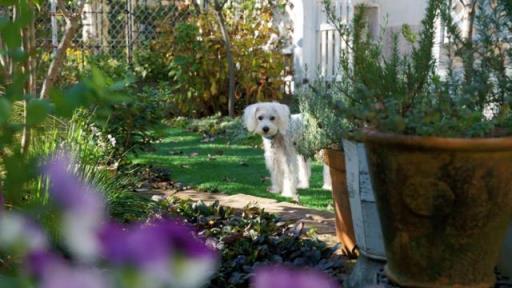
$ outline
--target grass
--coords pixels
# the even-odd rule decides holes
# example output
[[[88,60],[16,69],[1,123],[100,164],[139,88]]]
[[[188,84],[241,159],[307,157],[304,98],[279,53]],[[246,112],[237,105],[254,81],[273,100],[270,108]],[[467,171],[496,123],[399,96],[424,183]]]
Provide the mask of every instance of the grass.
[[[265,191],[270,184],[268,173],[265,167],[262,149],[257,146],[231,144],[225,139],[219,138],[212,142],[202,143],[200,135],[177,128],[170,128],[167,135],[162,142],[154,145],[156,150],[152,152],[142,153],[132,158],[134,163],[148,164],[170,168],[173,179],[186,185],[192,186],[201,191],[216,192],[222,192],[231,195],[241,193],[256,196],[270,198],[280,201],[288,201],[288,199]],[[311,188],[299,191],[301,204],[308,207],[320,209],[329,209],[333,200],[330,191],[322,190],[322,165],[314,161],[312,169],[313,173],[311,181]]]

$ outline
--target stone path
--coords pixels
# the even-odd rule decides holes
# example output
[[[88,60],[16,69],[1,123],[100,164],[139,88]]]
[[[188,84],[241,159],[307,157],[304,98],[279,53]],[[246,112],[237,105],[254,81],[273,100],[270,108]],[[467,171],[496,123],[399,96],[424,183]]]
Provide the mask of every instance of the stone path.
[[[165,196],[173,196],[185,199],[190,199],[194,201],[202,201],[209,204],[218,201],[223,206],[229,207],[235,209],[242,209],[247,205],[252,204],[263,209],[267,212],[280,215],[283,220],[289,220],[298,223],[303,222],[305,229],[315,229],[319,239],[334,247],[338,242],[336,237],[335,222],[335,216],[333,212],[318,210],[304,207],[297,204],[286,202],[278,202],[277,200],[253,196],[242,194],[228,195],[220,193],[214,193],[200,192],[193,190],[185,190],[183,191],[166,191]]]

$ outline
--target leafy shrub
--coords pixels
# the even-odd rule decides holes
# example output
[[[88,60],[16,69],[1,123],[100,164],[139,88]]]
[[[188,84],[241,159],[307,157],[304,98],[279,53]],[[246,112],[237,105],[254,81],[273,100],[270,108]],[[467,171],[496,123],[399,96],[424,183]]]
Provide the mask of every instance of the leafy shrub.
[[[172,102],[175,103],[181,114],[189,116],[202,116],[227,111],[227,65],[225,59],[226,53],[213,11],[200,12],[190,5],[186,18],[177,24],[162,22],[157,26],[160,36],[151,43],[148,49],[138,52],[135,58],[135,71],[144,79],[150,82],[166,82],[172,89]],[[282,95],[284,64],[284,58],[281,51],[285,44],[280,32],[271,25],[274,18],[275,4],[266,3],[259,6],[251,2],[241,6],[237,4],[229,5],[224,12],[227,18],[236,66],[236,92],[238,110],[250,103],[267,99],[280,99]],[[279,35],[276,40],[273,35]]]
[[[115,150],[115,159],[121,159],[129,152],[135,152],[149,148],[151,142],[160,138],[159,130],[162,126],[162,120],[167,116],[166,105],[166,101],[160,96],[159,91],[150,86],[138,90],[133,88],[126,91],[129,95],[125,97],[127,101],[113,105],[112,110],[106,121],[99,122],[98,126],[105,135],[110,135],[114,138],[116,143]]]
[[[335,102],[343,100],[337,92],[336,86],[340,84],[337,82],[329,82],[319,79],[301,89],[298,94],[300,109],[303,114],[304,124],[304,130],[303,137],[299,143],[298,148],[301,154],[312,157],[320,150],[326,148],[340,148],[341,139],[344,133],[348,128],[348,123],[338,115]]]
[[[158,211],[158,204],[148,198],[134,192],[124,191],[115,191],[117,192],[110,193],[106,195],[106,199],[110,216],[120,223],[131,223],[148,219],[155,215]]]
[[[306,237],[300,227],[289,226],[289,223],[283,222],[276,216],[254,207],[247,207],[241,211],[236,211],[232,209],[220,206],[218,202],[208,205],[201,202],[195,202],[171,198],[168,202],[170,215],[181,217],[196,228],[198,235],[207,238],[209,243],[219,249],[222,257],[219,270],[210,282],[209,287],[248,287],[250,277],[256,268],[271,263],[282,264],[298,267],[311,267],[323,271],[340,280],[343,273],[343,258],[335,254],[335,248],[329,248],[322,242],[310,237]]]
[[[216,114],[216,115],[195,119],[188,119],[179,117],[171,121],[171,126],[179,128],[185,128],[189,130],[200,134],[207,139],[211,139],[215,137],[220,137],[228,141],[233,144],[252,144],[260,142],[260,137],[248,132],[243,123],[240,117],[233,118]]]
[[[60,84],[65,86],[75,84],[81,77],[89,77],[95,69],[99,69],[104,74],[122,84],[122,91],[124,95],[121,100],[111,103],[108,115],[98,115],[91,117],[97,120],[95,125],[102,137],[108,137],[115,142],[113,158],[113,162],[119,162],[124,155],[129,151],[135,152],[141,150],[147,149],[150,142],[158,138],[157,131],[163,119],[174,113],[168,100],[170,96],[164,85],[142,85],[137,81],[135,74],[126,62],[116,60],[105,54],[83,56],[80,62],[75,62],[73,57],[66,62]],[[93,114],[98,113],[93,105],[89,112]]]
[[[61,119],[52,117],[46,122],[44,130],[40,130],[34,133],[33,144],[29,152],[35,158],[44,159],[49,157],[60,150],[65,150],[73,154],[76,158],[77,164],[75,172],[88,182],[99,187],[105,191],[115,190],[112,177],[109,177],[106,169],[112,160],[114,145],[109,139],[97,133],[93,123],[93,115],[89,114],[87,110],[81,109],[74,113],[73,117],[68,121]]]
[[[450,137],[475,137],[509,135],[512,121],[511,100],[512,90],[510,68],[512,52],[511,33],[512,11],[507,1],[473,0],[469,14],[472,34],[463,36],[452,18],[449,1],[430,0],[419,36],[414,35],[406,25],[403,30],[404,38],[413,45],[412,52],[401,56],[398,47],[398,35],[394,35],[391,56],[383,54],[382,43],[372,41],[365,31],[364,8],[358,10],[351,27],[338,23],[339,30],[344,39],[350,42],[349,49],[341,54],[342,79],[337,93],[345,100],[334,103],[334,107],[356,127],[366,127],[380,131],[414,135],[430,135]],[[446,29],[448,65],[445,75],[440,74],[433,53],[437,19],[441,19]]]

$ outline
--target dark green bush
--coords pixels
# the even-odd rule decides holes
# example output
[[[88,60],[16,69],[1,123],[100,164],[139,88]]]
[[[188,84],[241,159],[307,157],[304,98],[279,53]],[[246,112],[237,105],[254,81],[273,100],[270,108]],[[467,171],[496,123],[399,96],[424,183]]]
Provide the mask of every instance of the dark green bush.
[[[167,103],[160,94],[159,91],[150,86],[140,89],[130,88],[125,93],[127,92],[126,101],[112,106],[112,111],[106,121],[99,123],[102,132],[115,138],[115,157],[120,160],[127,152],[136,152],[149,149],[151,142],[160,138],[160,128],[162,128],[162,121],[168,116]]]
[[[206,238],[210,244],[218,249],[222,256],[219,270],[208,286],[218,288],[249,287],[249,277],[256,267],[263,264],[276,263],[300,267],[314,267],[327,273],[341,281],[341,275],[346,272],[343,267],[344,261],[342,257],[335,254],[336,248],[329,248],[322,242],[304,234],[301,228],[282,221],[275,215],[267,213],[260,209],[253,207],[247,207],[241,211],[237,211],[220,206],[218,202],[208,205],[201,202],[194,202],[172,198],[168,200],[168,210],[171,215],[181,217],[196,228],[200,236]]]

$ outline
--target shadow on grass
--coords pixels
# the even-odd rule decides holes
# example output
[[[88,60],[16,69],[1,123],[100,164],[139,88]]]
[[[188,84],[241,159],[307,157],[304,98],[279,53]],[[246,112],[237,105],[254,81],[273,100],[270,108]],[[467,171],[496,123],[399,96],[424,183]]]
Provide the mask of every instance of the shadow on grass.
[[[265,191],[270,184],[268,177],[268,172],[265,167],[262,149],[248,146],[230,144],[224,139],[220,139],[207,143],[202,143],[200,135],[178,129],[169,129],[169,136],[164,139],[162,143],[155,144],[156,151],[137,155],[132,157],[133,162],[149,164],[170,168],[172,177],[176,181],[192,186],[199,190],[211,192],[222,192],[228,194],[236,194],[241,193],[255,196],[275,199],[279,201],[285,201],[289,199]],[[311,181],[311,189],[300,190],[299,194],[303,205],[314,208],[325,209],[331,206],[332,201],[331,192],[320,189],[322,182],[322,166],[318,163],[313,163],[313,175]]]

